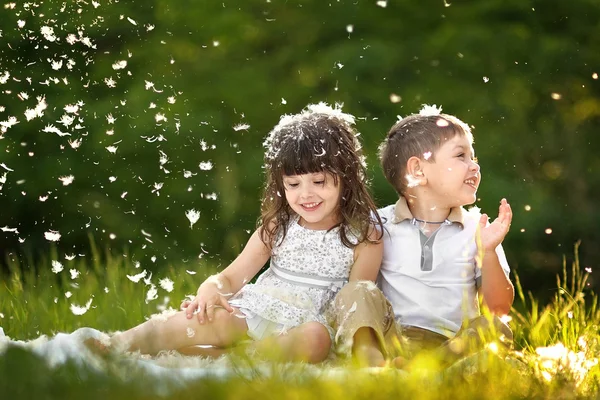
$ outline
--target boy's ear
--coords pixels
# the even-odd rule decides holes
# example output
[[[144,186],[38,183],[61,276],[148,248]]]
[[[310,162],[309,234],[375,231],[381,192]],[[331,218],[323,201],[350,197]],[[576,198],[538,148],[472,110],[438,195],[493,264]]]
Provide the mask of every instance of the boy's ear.
[[[407,174],[413,182],[419,185],[423,185],[428,181],[424,174],[423,165],[423,161],[419,158],[413,155],[407,162],[407,171],[406,169]]]

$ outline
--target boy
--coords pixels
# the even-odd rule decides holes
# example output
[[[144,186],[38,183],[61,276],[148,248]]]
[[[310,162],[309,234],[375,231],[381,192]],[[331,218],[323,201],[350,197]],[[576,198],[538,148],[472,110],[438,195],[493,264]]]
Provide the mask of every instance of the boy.
[[[456,117],[441,113],[436,107],[425,106],[420,113],[406,117],[392,127],[380,148],[380,159],[385,176],[399,194],[398,203],[378,210],[385,222],[384,253],[377,288],[364,282],[350,283],[341,290],[336,299],[339,329],[336,338],[343,352],[351,349],[355,356],[371,365],[385,365],[385,359],[393,358],[398,367],[408,357],[423,349],[437,349],[444,361],[451,362],[473,350],[473,342],[480,346],[483,331],[497,332],[500,340],[510,344],[513,332],[496,316],[509,313],[514,297],[514,289],[508,277],[509,269],[501,244],[510,227],[513,212],[506,200],[502,198],[498,217],[489,225],[487,214],[480,214],[478,208],[467,211],[462,207],[474,203],[481,176],[472,145],[473,139],[470,128]],[[479,297],[494,317],[490,319],[480,316]]]

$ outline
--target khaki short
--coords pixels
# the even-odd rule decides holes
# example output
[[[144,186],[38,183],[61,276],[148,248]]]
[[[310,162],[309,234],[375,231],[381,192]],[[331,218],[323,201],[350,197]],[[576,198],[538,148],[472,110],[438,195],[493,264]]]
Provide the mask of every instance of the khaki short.
[[[386,358],[401,356],[409,358],[423,350],[434,350],[439,353],[450,362],[481,349],[485,344],[495,340],[507,347],[512,347],[513,334],[509,327],[496,316],[485,317],[481,316],[465,322],[455,336],[451,338],[423,328],[406,326],[402,327],[396,323],[392,306],[384,295],[373,282],[369,281],[349,282],[342,288],[336,297],[334,305],[335,309],[335,323],[334,327],[337,331],[335,338],[336,351],[339,355],[347,356],[351,354],[354,336],[360,328],[371,328],[377,338],[382,352]]]

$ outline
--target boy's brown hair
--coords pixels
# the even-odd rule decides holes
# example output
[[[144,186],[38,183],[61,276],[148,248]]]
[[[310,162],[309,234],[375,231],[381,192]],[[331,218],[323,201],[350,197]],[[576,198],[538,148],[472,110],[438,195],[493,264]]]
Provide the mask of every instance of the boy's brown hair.
[[[407,161],[414,156],[430,162],[435,162],[435,153],[447,140],[451,139],[457,135],[466,136],[472,144],[473,136],[468,125],[454,116],[442,113],[433,115],[414,114],[404,118],[395,124],[388,133],[386,138],[379,147],[379,156],[384,175],[388,181],[401,196],[409,186],[406,176]]]

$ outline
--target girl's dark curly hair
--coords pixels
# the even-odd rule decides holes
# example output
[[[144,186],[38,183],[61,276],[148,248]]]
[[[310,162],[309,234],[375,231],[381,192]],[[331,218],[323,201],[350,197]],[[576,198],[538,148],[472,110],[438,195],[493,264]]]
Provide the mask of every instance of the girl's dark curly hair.
[[[270,248],[274,245],[277,237],[280,243],[285,238],[291,219],[296,215],[286,200],[283,179],[284,175],[288,176],[322,172],[332,174],[335,185],[341,185],[338,209],[340,220],[339,227],[340,239],[345,246],[351,248],[365,241],[373,243],[382,238],[383,226],[375,205],[369,193],[365,162],[357,135],[353,127],[354,117],[341,111],[338,105],[334,108],[322,103],[307,106],[300,114],[282,117],[279,123],[270,133],[264,143],[266,183],[261,206],[261,216],[258,223],[261,240]],[[378,235],[376,240],[371,239],[374,228]]]

